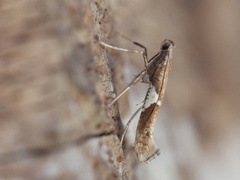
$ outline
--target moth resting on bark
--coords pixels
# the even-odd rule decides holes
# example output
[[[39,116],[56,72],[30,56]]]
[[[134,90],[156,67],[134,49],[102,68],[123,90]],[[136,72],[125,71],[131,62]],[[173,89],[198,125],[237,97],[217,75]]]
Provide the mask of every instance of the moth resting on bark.
[[[175,46],[173,41],[166,39],[161,44],[160,51],[148,61],[147,54],[147,48],[140,44],[136,42],[130,41],[136,45],[144,49],[143,51],[131,50],[116,47],[100,41],[99,43],[104,46],[113,49],[133,53],[141,53],[143,56],[145,64],[145,69],[141,71],[129,85],[111,102],[109,106],[115,103],[123,94],[129,90],[131,86],[141,81],[150,84],[142,106],[136,111],[127,124],[121,139],[122,144],[124,137],[131,122],[137,113],[141,110],[141,113],[136,132],[135,145],[135,149],[139,162],[145,162],[150,160],[160,153],[159,149],[155,143],[153,138],[154,130],[154,125],[159,111],[163,101],[167,83],[169,70],[171,65],[172,59],[172,51]],[[128,38],[124,37],[128,40]]]

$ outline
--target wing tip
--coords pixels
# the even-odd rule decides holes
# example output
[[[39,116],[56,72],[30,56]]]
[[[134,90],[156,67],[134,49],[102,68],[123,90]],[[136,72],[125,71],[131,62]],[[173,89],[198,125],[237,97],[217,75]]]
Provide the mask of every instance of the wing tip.
[[[138,159],[141,162],[146,162],[146,163],[152,160],[153,158],[154,160],[156,156],[160,155],[160,151],[158,147],[153,143],[152,144],[146,145],[144,147],[140,145],[139,147],[139,145],[135,147]]]

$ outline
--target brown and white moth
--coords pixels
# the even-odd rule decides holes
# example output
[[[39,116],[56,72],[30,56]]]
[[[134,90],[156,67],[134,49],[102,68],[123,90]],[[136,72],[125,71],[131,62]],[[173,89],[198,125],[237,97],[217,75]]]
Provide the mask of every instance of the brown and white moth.
[[[140,162],[145,162],[150,160],[160,153],[159,149],[155,143],[153,138],[154,130],[154,125],[161,105],[163,101],[165,91],[167,83],[168,75],[170,69],[172,58],[172,53],[174,46],[174,42],[166,39],[161,44],[160,51],[148,61],[147,56],[147,50],[144,46],[136,42],[132,42],[136,45],[144,48],[144,51],[129,50],[112,46],[103,42],[98,42],[103,46],[117,50],[135,53],[139,53],[143,54],[145,65],[145,69],[135,77],[135,79],[111,102],[110,106],[115,103],[120,96],[130,89],[130,85],[131,86],[141,81],[150,84],[142,106],[137,110],[129,121],[126,127],[122,136],[121,143],[123,142],[123,139],[132,120],[139,111],[142,110],[141,113],[136,132],[135,145],[135,150],[138,158]]]

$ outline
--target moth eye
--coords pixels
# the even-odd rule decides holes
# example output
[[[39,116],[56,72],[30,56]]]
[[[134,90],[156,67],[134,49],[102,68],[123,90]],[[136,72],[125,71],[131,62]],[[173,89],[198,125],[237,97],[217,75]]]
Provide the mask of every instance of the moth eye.
[[[164,44],[163,46],[162,44],[161,50],[168,50],[168,49],[170,45],[171,44]]]
[[[161,50],[167,50],[171,47],[174,47],[175,46],[173,41],[165,39],[162,44],[161,46]]]

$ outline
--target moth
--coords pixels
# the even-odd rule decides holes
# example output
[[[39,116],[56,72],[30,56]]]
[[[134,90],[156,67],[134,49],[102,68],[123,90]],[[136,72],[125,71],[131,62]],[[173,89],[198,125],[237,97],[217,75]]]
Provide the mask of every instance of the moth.
[[[173,53],[173,48],[176,46],[172,40],[165,39],[161,44],[159,52],[149,60],[147,56],[147,48],[141,44],[137,42],[132,41],[126,37],[122,36],[143,49],[143,51],[131,50],[126,49],[113,46],[101,41],[99,43],[103,46],[113,49],[133,53],[141,53],[143,56],[145,65],[145,69],[140,72],[134,79],[109,105],[110,106],[114,104],[123,94],[129,90],[131,86],[139,82],[149,83],[149,85],[143,104],[134,114],[129,121],[126,126],[123,133],[121,140],[122,145],[126,133],[129,126],[132,120],[136,115],[141,110],[140,118],[137,127],[136,131],[135,144],[135,149],[137,157],[140,162],[146,162],[152,159],[156,156],[160,154],[159,148],[158,148],[153,139],[155,122],[157,118],[158,113],[163,102],[165,92],[168,78],[169,71],[171,66]]]

